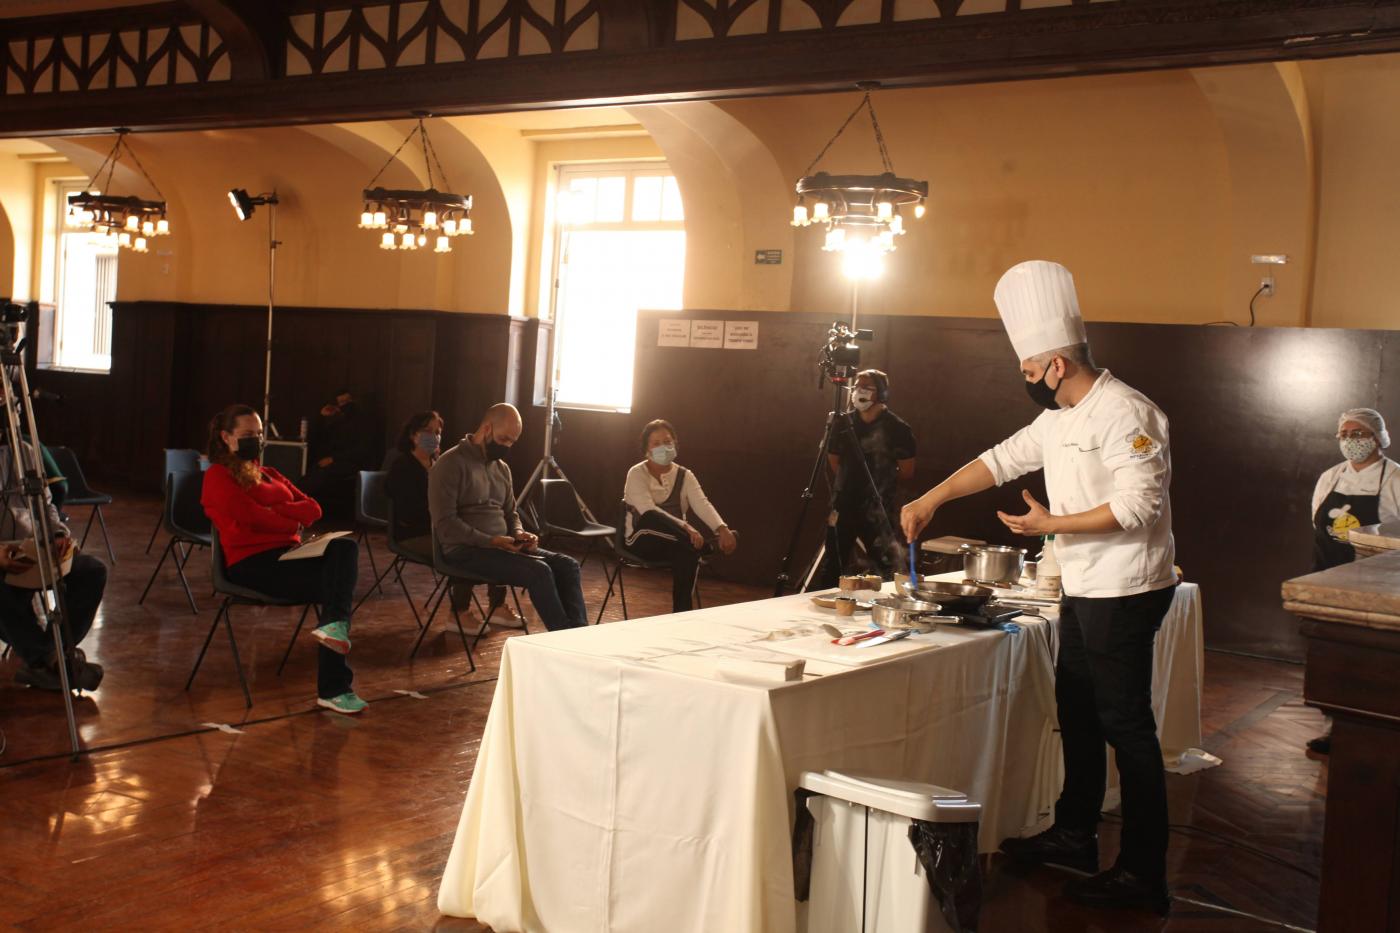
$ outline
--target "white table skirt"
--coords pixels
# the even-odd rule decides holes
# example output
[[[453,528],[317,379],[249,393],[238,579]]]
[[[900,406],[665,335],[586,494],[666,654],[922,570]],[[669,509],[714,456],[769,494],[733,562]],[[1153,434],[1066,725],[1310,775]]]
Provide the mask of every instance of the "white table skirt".
[[[676,615],[510,639],[505,645],[494,699],[438,898],[445,914],[476,917],[500,933],[612,931],[793,931],[795,923],[790,846],[792,792],[802,771],[828,768],[926,781],[966,792],[984,806],[979,845],[983,852],[1041,820],[1058,794],[1061,769],[1053,690],[1054,625],[1028,620],[1019,634],[951,629],[868,650],[879,662],[854,668],[823,659],[825,638],[761,641],[771,632],[836,621],[803,594]],[[1200,604],[1198,587],[1183,584],[1158,638],[1154,703],[1168,759],[1199,742]],[[724,679],[716,671],[721,658],[777,658],[773,646],[802,654],[802,644],[814,645],[803,681],[780,685]]]

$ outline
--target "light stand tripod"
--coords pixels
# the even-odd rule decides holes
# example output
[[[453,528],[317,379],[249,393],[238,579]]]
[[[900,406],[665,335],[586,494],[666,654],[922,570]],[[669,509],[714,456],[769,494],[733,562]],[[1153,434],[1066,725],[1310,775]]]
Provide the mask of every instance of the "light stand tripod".
[[[6,509],[12,496],[23,496],[35,538],[35,557],[40,583],[37,593],[41,616],[53,640],[73,759],[78,758],[80,747],[72,699],[69,669],[73,654],[64,586],[52,552],[54,530],[49,521],[45,481],[39,436],[31,402],[31,395],[23,362],[24,341],[19,335],[19,327],[37,312],[36,302],[22,307],[7,300],[0,300],[0,402],[4,407],[10,461],[8,465],[9,481],[3,491]],[[21,439],[21,412],[28,439],[27,445]]]
[[[530,491],[539,481],[551,479],[551,471],[559,478],[569,482],[582,515],[590,522],[598,522],[581,495],[573,485],[554,456],[553,450],[556,433],[562,429],[562,423],[556,407],[557,388],[551,387],[548,397],[547,416],[544,445],[542,456],[517,496],[517,502],[528,504]],[[542,527],[543,516],[535,516],[537,528]]]
[[[268,209],[268,273],[264,389],[262,419],[270,437],[279,436],[270,421],[270,383],[272,362],[276,249],[282,244],[276,237],[276,208],[279,202],[276,190],[250,197],[245,189],[234,189],[229,192],[229,198],[240,220],[245,221],[251,217],[257,206],[267,205]]]

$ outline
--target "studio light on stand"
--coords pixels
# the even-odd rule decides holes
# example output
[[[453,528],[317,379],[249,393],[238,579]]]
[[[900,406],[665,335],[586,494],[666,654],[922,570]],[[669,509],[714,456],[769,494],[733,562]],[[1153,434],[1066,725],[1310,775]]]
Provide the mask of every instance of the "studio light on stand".
[[[278,437],[277,433],[270,421],[270,382],[272,359],[272,338],[273,334],[275,279],[275,261],[276,249],[282,244],[276,237],[276,208],[279,203],[276,191],[251,196],[244,188],[234,188],[227,193],[239,221],[249,221],[258,206],[266,206],[268,218],[268,254],[267,317],[265,359],[265,379],[262,418],[269,437]]]

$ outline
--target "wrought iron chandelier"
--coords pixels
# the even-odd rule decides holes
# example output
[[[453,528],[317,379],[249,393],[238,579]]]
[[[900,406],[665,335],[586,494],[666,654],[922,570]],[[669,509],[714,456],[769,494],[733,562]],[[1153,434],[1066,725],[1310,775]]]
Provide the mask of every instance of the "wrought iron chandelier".
[[[913,218],[923,218],[929,183],[900,177],[895,174],[880,126],[871,101],[871,93],[879,84],[862,82],[859,86],[865,93],[861,101],[813,161],[796,185],[798,204],[793,208],[792,226],[804,227],[819,223],[826,228],[823,250],[879,255],[895,249],[895,238],[906,232],[904,210],[912,205]],[[813,170],[862,110],[868,111],[884,171],[876,175],[833,175],[823,171],[813,174]]]
[[[126,140],[129,129],[117,128],[117,141],[88,183],[85,190],[68,196],[67,217],[70,225],[89,229],[106,238],[110,244],[139,253],[147,253],[150,238],[170,234],[166,201]],[[124,150],[160,200],[147,200],[134,196],[118,196],[110,193],[114,172]],[[107,178],[101,180],[105,169]]]
[[[388,250],[415,250],[426,247],[431,236],[434,240],[433,252],[447,253],[452,251],[451,241],[454,237],[474,234],[470,213],[473,203],[471,197],[437,190],[435,180],[441,180],[445,188],[450,186],[424,124],[427,113],[415,113],[418,122],[363,191],[364,203],[359,224],[359,228],[381,231],[380,248]],[[374,184],[403,149],[416,136],[420,139],[429,185],[425,190],[389,189]],[[433,176],[436,164],[437,179]]]

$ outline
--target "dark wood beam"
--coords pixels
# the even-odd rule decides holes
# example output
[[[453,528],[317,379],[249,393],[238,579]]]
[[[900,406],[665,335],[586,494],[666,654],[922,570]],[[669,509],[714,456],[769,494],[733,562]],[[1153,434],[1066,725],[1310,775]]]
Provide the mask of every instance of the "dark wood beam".
[[[282,74],[286,32],[286,3],[270,0],[182,0],[185,4],[219,33],[229,53],[233,81],[272,79]]]
[[[1214,0],[1205,2],[1091,4],[1004,16],[979,16],[894,26],[856,27],[637,47],[643,27],[634,8],[619,38],[600,51],[494,59],[485,61],[246,81],[230,81],[84,94],[39,94],[0,97],[0,136],[102,132],[117,124],[147,130],[305,123],[395,117],[422,108],[444,115],[578,106],[849,90],[857,80],[879,80],[890,86],[929,86],[1400,51],[1400,0],[1330,3],[1319,0]]]

